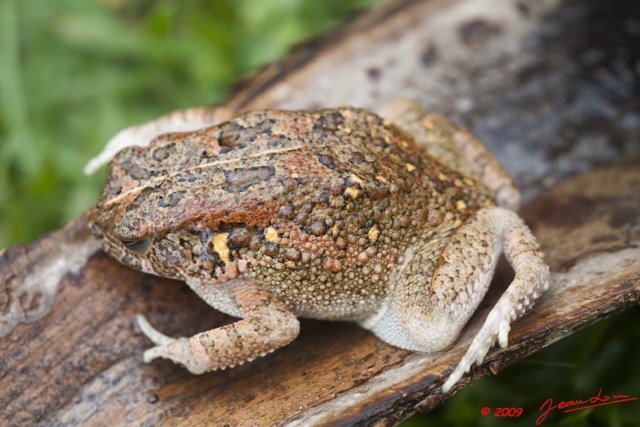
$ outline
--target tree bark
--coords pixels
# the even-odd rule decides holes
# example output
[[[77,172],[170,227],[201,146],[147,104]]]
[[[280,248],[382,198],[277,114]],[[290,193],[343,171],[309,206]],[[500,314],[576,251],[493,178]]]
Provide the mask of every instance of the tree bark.
[[[285,61],[268,67],[243,84],[227,104],[235,109],[325,107],[348,104],[379,110],[386,101],[401,95],[416,98],[425,106],[448,115],[480,136],[514,175],[528,203],[521,213],[539,239],[552,271],[552,286],[530,313],[512,325],[509,348],[492,350],[481,366],[475,368],[447,395],[438,387],[459,361],[495,298],[509,281],[509,272],[498,273],[484,307],[474,316],[456,346],[443,353],[424,355],[393,348],[353,324],[303,320],[301,336],[291,344],[269,356],[231,370],[195,376],[167,361],[142,362],[142,351],[151,344],[133,325],[134,314],[143,312],[159,330],[174,336],[187,336],[233,320],[210,309],[183,284],[138,273],[107,258],[87,231],[85,216],[27,246],[15,246],[0,253],[0,411],[1,425],[313,425],[392,424],[416,411],[431,409],[472,379],[494,372],[608,315],[637,304],[640,296],[640,117],[638,63],[640,51],[636,33],[623,23],[640,18],[632,2],[495,0],[490,7],[482,0],[401,0],[365,14],[339,30],[299,48]]]

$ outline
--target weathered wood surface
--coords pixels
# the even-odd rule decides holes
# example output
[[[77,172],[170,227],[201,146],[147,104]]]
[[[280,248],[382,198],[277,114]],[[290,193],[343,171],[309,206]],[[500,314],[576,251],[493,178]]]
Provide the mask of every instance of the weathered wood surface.
[[[482,136],[516,177],[529,203],[522,212],[547,252],[554,286],[531,312],[512,327],[509,349],[492,351],[483,365],[470,374],[474,378],[499,369],[605,316],[638,303],[640,292],[640,163],[632,154],[639,150],[640,116],[638,73],[638,10],[627,3],[588,1],[512,1],[448,0],[416,1],[403,0],[359,18],[344,29],[294,53],[286,62],[269,67],[247,83],[229,103],[242,109],[269,106],[300,107],[351,104],[377,109],[384,101],[398,95],[410,95],[429,107],[450,115]],[[0,342],[0,425],[255,425],[366,424],[383,420],[391,424],[419,408],[427,410],[447,398],[438,389],[444,375],[452,370],[487,311],[476,314],[460,341],[448,352],[432,355],[415,354],[388,346],[355,325],[303,320],[301,336],[287,347],[263,359],[236,369],[196,377],[165,360],[143,365],[141,352],[150,345],[133,324],[134,313],[145,313],[160,330],[173,335],[188,335],[232,320],[208,308],[182,284],[137,273],[115,263],[98,251],[80,219],[26,247],[11,247],[0,256],[0,332],[10,331]],[[509,281],[507,273],[498,275],[488,301]],[[14,320],[27,322],[14,328]]]

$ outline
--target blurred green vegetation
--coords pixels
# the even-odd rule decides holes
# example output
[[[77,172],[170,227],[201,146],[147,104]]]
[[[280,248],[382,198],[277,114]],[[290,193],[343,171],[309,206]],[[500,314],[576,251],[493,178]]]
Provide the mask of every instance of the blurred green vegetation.
[[[82,167],[118,130],[176,109],[222,102],[227,96],[230,84],[265,64],[282,57],[297,43],[329,29],[356,12],[381,0],[86,0],[1,0],[0,5],[0,248],[19,242],[26,243],[72,219],[96,201],[104,179],[104,171],[89,178],[82,175]]]
[[[60,0],[1,0],[0,5],[0,248],[19,242],[30,242],[46,231],[56,229],[96,202],[104,178],[104,171],[89,178],[82,176],[82,167],[118,130],[179,108],[223,102],[231,84],[261,66],[285,55],[297,42],[327,30],[359,10],[383,0]],[[429,415],[413,417],[402,426],[533,425],[538,406],[549,396],[559,401],[588,397],[603,387],[603,393],[624,393],[637,396],[640,360],[637,322],[640,310],[635,309],[571,337],[511,367],[498,376],[479,380]],[[550,415],[544,425],[613,426],[640,425],[638,404],[633,402],[571,413]],[[517,419],[499,419],[478,414],[483,407],[523,407],[526,415]]]

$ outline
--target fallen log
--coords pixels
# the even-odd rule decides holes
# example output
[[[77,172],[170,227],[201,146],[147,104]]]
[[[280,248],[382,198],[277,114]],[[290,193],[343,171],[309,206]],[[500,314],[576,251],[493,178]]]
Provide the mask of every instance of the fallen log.
[[[303,320],[301,337],[273,355],[235,369],[196,377],[165,360],[144,365],[140,356],[149,343],[134,326],[134,315],[144,312],[159,329],[172,336],[188,335],[232,321],[209,308],[182,284],[134,272],[105,257],[87,231],[84,216],[27,246],[11,247],[0,254],[0,378],[0,425],[155,425],[161,423],[171,425],[339,425],[393,423],[420,409],[431,409],[469,381],[499,369],[606,316],[637,304],[640,292],[640,161],[632,155],[640,149],[640,114],[638,77],[632,66],[638,61],[637,36],[625,22],[638,18],[636,10],[622,2],[496,0],[489,9],[482,0],[402,0],[367,13],[336,32],[301,47],[283,62],[270,66],[246,82],[226,104],[241,109],[268,107],[304,108],[348,104],[379,110],[386,101],[398,96],[411,96],[430,108],[450,116],[479,135],[514,175],[527,201],[522,213],[542,245],[552,270],[552,287],[530,313],[513,325],[508,349],[496,349],[447,395],[439,387],[461,357],[500,288],[509,281],[508,273],[497,276],[483,309],[474,316],[460,340],[449,351],[425,356],[390,347],[355,325]]]

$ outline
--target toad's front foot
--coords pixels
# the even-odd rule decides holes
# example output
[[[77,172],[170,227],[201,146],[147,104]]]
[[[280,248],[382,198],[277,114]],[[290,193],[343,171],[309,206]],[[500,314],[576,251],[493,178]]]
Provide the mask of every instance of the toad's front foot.
[[[137,321],[142,332],[157,345],[144,352],[144,361],[148,363],[157,358],[165,358],[185,366],[191,373],[196,374],[232,367],[251,361],[291,342],[299,334],[299,322],[293,313],[280,301],[272,296],[258,285],[253,283],[235,284],[230,290],[230,304],[236,304],[235,311],[246,318],[227,325],[197,334],[189,338],[175,338],[168,337],[154,329],[143,316],[138,316]]]
[[[183,365],[192,373],[198,375],[207,371],[206,367],[193,353],[189,344],[189,339],[184,337],[176,338],[169,337],[156,330],[148,321],[144,316],[140,314],[136,316],[136,322],[141,330],[156,346],[148,349],[144,352],[143,359],[145,363],[149,363],[157,358],[166,358]]]

